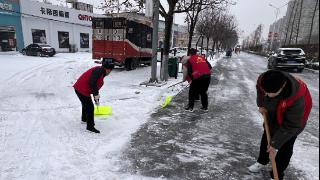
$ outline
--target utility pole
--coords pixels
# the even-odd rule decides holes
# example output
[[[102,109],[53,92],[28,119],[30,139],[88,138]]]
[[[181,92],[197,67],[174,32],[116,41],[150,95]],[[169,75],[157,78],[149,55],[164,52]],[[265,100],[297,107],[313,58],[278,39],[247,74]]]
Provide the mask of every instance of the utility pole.
[[[153,0],[153,20],[153,28],[152,45],[152,62],[151,77],[150,82],[156,82],[158,81],[156,76],[157,74],[157,58],[158,40],[158,35],[159,17],[159,0]],[[148,0],[151,1],[152,1],[152,0]]]
[[[276,7],[270,3],[269,6],[273,7],[274,9],[275,7],[275,13],[276,17],[275,22],[273,28],[272,37],[271,35],[270,49],[273,50],[273,45],[275,30],[278,18],[279,12],[280,14],[280,9],[288,4],[288,3],[285,4],[279,7]],[[279,32],[278,33],[279,35]]]
[[[273,50],[273,46],[274,36],[276,28],[278,17],[278,16],[280,12],[280,8],[278,8],[274,6],[271,4],[268,5],[274,8],[275,8],[275,13],[276,17],[275,22],[273,26],[273,30],[271,31],[273,31],[271,37],[270,45],[270,49],[268,50]]]

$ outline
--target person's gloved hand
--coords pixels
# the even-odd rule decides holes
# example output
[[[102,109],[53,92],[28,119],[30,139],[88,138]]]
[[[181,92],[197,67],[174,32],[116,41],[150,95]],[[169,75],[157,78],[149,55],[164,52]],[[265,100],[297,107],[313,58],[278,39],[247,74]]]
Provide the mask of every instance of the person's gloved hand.
[[[100,96],[99,94],[95,96],[94,97],[93,95],[96,106],[99,106],[99,102]]]

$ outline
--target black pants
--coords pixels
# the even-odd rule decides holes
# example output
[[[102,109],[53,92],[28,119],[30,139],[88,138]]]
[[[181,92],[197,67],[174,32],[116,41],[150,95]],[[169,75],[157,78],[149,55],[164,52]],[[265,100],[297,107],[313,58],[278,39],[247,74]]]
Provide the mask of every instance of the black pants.
[[[78,97],[81,102],[82,106],[82,116],[81,118],[83,122],[87,122],[87,127],[90,128],[94,127],[95,123],[94,122],[94,105],[92,101],[91,97],[88,97],[81,94],[76,90],[75,91]]]
[[[278,172],[279,179],[282,180],[284,175],[284,172],[288,166],[292,155],[293,153],[293,149],[295,141],[297,137],[298,136],[294,136],[283,145],[278,151],[275,158]],[[268,164],[269,160],[269,153],[265,151],[267,151],[267,141],[266,132],[264,131],[263,135],[261,140],[259,157],[257,161],[258,162],[261,164],[265,165]]]
[[[201,97],[201,101],[203,109],[204,108],[208,108],[208,97],[207,92],[211,79],[212,78],[208,75],[209,76],[203,76],[197,79],[193,80],[192,81],[190,85],[189,92],[189,107],[192,108],[194,107],[194,103],[196,96],[200,95]]]

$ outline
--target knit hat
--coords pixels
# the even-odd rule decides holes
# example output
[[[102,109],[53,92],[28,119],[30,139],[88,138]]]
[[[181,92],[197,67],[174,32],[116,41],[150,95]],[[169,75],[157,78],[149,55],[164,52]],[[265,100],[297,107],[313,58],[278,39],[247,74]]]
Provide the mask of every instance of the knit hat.
[[[189,52],[191,56],[192,55],[196,55],[197,53],[197,49],[193,48],[191,48]]]
[[[274,70],[270,70],[266,72],[265,72],[262,77],[261,83],[261,87],[263,88],[265,92],[270,93],[275,93],[280,90],[280,89],[284,84],[286,81],[286,77],[282,72]]]
[[[111,71],[114,67],[114,62],[110,59],[104,59],[102,62],[102,66],[106,69],[111,69]]]

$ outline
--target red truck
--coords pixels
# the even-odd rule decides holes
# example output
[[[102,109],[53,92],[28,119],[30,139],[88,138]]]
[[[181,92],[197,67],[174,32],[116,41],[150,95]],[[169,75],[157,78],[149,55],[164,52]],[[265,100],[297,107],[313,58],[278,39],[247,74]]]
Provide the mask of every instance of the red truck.
[[[152,21],[148,18],[144,16],[138,14],[128,13],[120,13],[122,14],[117,14],[112,17],[97,17],[92,19],[93,37],[92,53],[93,59],[97,59],[101,60],[106,59],[112,59],[116,65],[120,66],[124,66],[126,70],[131,70],[135,69],[140,64],[151,65],[152,55]]]

